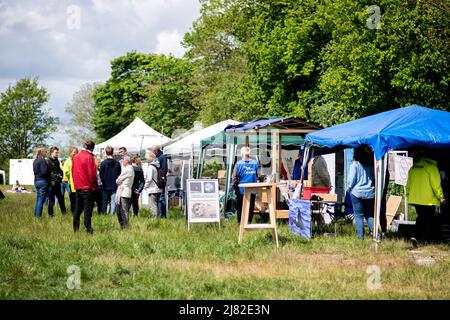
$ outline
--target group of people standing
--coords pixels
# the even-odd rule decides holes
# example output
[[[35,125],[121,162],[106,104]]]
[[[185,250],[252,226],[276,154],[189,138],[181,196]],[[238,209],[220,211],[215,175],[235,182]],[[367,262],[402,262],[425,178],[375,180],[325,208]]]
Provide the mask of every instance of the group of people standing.
[[[447,202],[441,183],[441,175],[436,161],[432,159],[424,150],[412,150],[414,164],[409,171],[406,192],[409,204],[415,207],[417,215],[415,230],[411,242],[415,246],[420,242],[429,242],[440,239],[438,235],[433,234],[433,226],[435,214],[438,206],[445,206]],[[374,156],[372,151],[366,144],[354,149],[354,154],[347,179],[347,192],[350,198],[354,216],[354,221],[357,238],[364,239],[365,233],[364,226],[366,221],[373,235],[375,186],[374,165]],[[244,146],[241,150],[241,159],[235,165],[232,176],[232,185],[237,197],[237,221],[240,222],[242,210],[243,188],[238,187],[240,183],[250,183],[258,181],[259,164],[257,160],[250,160],[250,148]],[[319,156],[313,159],[313,185],[327,187],[332,186],[324,158]],[[299,158],[295,164],[293,177],[294,181],[300,179],[301,166],[303,153],[299,151]],[[381,231],[385,233],[387,228],[386,215],[386,206],[382,206],[380,217]],[[253,193],[250,200],[249,217],[251,223],[255,202],[255,196]],[[386,183],[383,195],[382,203],[386,203],[387,187],[389,180],[389,171],[386,170]],[[382,235],[378,231],[376,236],[379,240]],[[308,175],[306,171],[304,175],[306,180]]]
[[[414,233],[411,239],[412,243],[416,248],[419,242],[431,242],[440,238],[433,234],[433,220],[435,216],[436,210],[439,205],[445,205],[446,201],[441,183],[441,176],[436,161],[430,158],[426,151],[418,149],[412,151],[414,162],[408,173],[408,178],[406,188],[406,195],[409,203],[415,207],[417,216]],[[373,154],[368,146],[361,146],[354,149],[354,155],[353,160],[350,165],[350,169],[347,184],[347,189],[350,194],[354,213],[357,238],[364,239],[364,219],[366,220],[371,233],[373,233],[374,205],[375,190],[374,185],[374,165]],[[382,230],[386,228],[385,215],[386,207],[381,213],[380,222],[382,225]],[[386,202],[386,191],[389,180],[389,174],[387,169],[385,191],[383,197],[382,202]],[[377,234],[378,239],[381,234]]]
[[[164,193],[168,168],[166,158],[158,146],[154,146],[150,149],[148,166],[145,173],[142,168],[142,162],[138,154],[130,158],[125,147],[119,149],[120,161],[114,158],[114,149],[110,146],[105,148],[106,158],[102,163],[93,154],[95,143],[89,140],[84,143],[83,148],[80,152],[73,146],[69,151],[69,156],[62,166],[59,161],[59,151],[57,147],[50,147],[50,156],[46,158],[47,150],[39,147],[36,152],[36,158],[33,163],[37,196],[34,213],[37,218],[41,217],[44,204],[48,200],[48,216],[54,216],[55,197],[58,201],[62,214],[66,214],[64,191],[69,193],[70,207],[73,217],[73,230],[78,232],[81,215],[84,211],[84,225],[87,233],[93,234],[91,221],[93,209],[97,203],[97,210],[99,214],[117,214],[120,227],[123,229],[129,226],[129,214],[130,208],[137,217],[139,210],[139,201],[142,191],[149,195],[149,205],[153,217],[166,218],[166,206]]]

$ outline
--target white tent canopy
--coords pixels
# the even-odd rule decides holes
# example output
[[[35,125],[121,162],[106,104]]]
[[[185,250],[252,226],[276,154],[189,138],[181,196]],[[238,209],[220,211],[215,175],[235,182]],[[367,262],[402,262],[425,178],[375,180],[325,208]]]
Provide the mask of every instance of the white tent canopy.
[[[174,158],[178,157],[181,158],[186,157],[190,157],[192,152],[197,155],[200,151],[201,140],[215,135],[224,130],[226,126],[231,125],[236,125],[240,123],[236,121],[228,119],[230,120],[225,120],[203,129],[196,131],[189,135],[185,136],[180,139],[175,139],[163,145],[163,151],[166,156]]]
[[[96,145],[95,153],[101,153],[108,145],[114,148],[126,147],[129,152],[138,152],[144,149],[149,148],[153,145],[162,145],[171,139],[154,130],[139,118],[136,117],[126,128],[105,142]]]

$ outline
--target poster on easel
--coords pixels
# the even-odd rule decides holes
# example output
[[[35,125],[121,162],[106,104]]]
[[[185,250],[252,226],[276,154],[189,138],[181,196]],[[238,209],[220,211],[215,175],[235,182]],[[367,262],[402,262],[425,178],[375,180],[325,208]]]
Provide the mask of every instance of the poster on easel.
[[[187,207],[188,229],[190,231],[190,224],[193,223],[214,222],[218,222],[220,227],[220,213],[218,179],[187,179]]]

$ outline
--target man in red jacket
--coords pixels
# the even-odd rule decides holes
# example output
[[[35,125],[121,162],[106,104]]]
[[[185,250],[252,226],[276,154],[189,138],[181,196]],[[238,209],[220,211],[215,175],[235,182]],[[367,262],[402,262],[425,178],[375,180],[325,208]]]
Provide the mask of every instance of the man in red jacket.
[[[84,211],[84,224],[87,232],[93,235],[93,229],[91,225],[91,218],[95,200],[94,193],[98,188],[97,179],[97,169],[93,152],[95,146],[94,142],[89,140],[84,143],[83,150],[73,157],[72,172],[73,181],[76,192],[76,205],[73,220],[73,226],[74,232],[78,231],[81,213]]]

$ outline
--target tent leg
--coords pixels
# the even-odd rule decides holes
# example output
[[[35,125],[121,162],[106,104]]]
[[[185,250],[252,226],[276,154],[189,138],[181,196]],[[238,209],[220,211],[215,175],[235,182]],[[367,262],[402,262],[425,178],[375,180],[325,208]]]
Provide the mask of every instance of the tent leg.
[[[203,170],[205,157],[206,149],[207,148],[202,148],[199,155],[198,165],[197,169],[197,173],[196,178],[199,179],[200,179]]]
[[[372,238],[374,242],[378,242],[378,233],[379,229],[380,221],[381,201],[383,201],[382,197],[383,191],[385,187],[385,175],[387,155],[386,153],[380,160],[375,160],[375,197],[374,214],[373,231]]]

